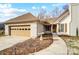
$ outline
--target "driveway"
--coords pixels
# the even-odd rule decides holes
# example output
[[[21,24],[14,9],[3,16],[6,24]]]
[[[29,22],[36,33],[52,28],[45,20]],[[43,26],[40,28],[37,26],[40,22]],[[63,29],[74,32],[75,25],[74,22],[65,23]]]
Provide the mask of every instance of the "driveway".
[[[25,37],[13,36],[2,36],[4,37],[0,37],[0,51],[4,49],[8,48],[16,44],[24,41],[28,39],[29,39],[29,37]]]

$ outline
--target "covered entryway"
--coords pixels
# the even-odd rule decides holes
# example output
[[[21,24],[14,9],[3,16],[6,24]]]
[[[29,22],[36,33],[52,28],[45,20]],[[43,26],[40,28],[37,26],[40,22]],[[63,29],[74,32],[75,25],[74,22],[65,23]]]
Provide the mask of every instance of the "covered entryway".
[[[12,36],[25,36],[30,37],[31,36],[31,32],[30,34],[31,30],[30,25],[25,25],[27,26],[10,26],[10,30],[9,34]]]
[[[51,31],[51,25],[44,25],[45,31]]]
[[[53,24],[53,33],[56,33],[57,31],[57,24]]]

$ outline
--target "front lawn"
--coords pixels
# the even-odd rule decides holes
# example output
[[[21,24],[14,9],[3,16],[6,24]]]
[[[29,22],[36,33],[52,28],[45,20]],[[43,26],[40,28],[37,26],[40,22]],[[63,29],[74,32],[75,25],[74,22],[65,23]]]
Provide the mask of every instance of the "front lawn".
[[[60,37],[66,42],[68,49],[68,55],[79,55],[79,37],[75,36],[67,36],[61,35]]]

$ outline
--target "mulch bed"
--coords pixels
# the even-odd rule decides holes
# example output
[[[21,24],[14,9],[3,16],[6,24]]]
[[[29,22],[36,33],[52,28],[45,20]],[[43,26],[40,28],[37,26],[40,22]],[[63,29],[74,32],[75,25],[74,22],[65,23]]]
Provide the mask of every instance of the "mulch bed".
[[[9,48],[5,49],[1,51],[0,50],[0,55],[26,55],[32,53],[37,52],[41,50],[46,48],[47,47],[51,44],[53,43],[53,39],[52,38],[48,38],[41,41],[42,40],[38,40],[40,39],[38,38],[34,39],[30,39],[25,41],[21,43],[19,43]]]

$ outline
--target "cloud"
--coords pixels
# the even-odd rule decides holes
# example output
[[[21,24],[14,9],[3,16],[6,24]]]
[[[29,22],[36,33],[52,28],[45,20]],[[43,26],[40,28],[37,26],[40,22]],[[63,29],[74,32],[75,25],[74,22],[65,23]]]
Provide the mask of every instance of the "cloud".
[[[40,8],[45,9],[46,9],[46,6],[43,6]]]
[[[0,8],[10,8],[11,6],[11,4],[0,4]]]
[[[11,4],[0,4],[0,22],[2,18],[3,20],[16,16],[20,15],[21,14],[26,13],[28,11],[25,9],[17,8],[13,8]]]
[[[54,7],[59,7],[65,5],[67,5],[67,3],[55,3],[51,5]]]
[[[34,5],[32,8],[33,10],[37,9]]]

